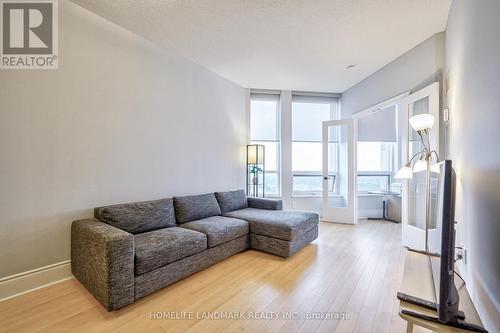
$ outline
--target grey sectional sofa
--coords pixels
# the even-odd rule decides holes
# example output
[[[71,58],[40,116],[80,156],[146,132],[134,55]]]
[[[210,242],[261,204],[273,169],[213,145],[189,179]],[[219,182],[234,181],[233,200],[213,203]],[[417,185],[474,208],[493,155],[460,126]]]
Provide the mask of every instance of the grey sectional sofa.
[[[116,310],[176,281],[197,272],[247,248],[252,248],[285,257],[290,256],[317,238],[319,217],[313,213],[282,210],[282,201],[257,198],[247,198],[243,190],[171,198],[152,201],[124,204],[94,208],[94,218],[73,221],[71,231],[71,262],[73,275],[91,292],[108,311]]]

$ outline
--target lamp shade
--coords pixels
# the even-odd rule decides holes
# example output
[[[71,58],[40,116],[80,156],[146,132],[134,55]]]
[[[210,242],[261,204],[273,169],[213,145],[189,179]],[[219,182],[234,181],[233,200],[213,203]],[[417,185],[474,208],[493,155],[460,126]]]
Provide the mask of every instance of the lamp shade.
[[[262,145],[247,145],[247,154],[248,164],[262,164],[264,161],[264,146]]]
[[[419,172],[427,170],[427,164],[426,160],[422,159],[419,159],[415,164],[413,168],[413,172]]]
[[[395,178],[398,179],[411,179],[412,177],[412,169],[407,165],[404,166],[396,173]]]
[[[419,114],[409,118],[409,122],[411,126],[415,131],[419,131],[423,130],[430,129],[433,127],[435,120],[434,116],[430,114]]]

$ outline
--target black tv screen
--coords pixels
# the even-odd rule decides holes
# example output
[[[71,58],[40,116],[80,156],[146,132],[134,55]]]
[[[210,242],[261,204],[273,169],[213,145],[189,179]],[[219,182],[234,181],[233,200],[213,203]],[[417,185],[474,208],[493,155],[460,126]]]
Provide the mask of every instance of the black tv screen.
[[[431,167],[430,182],[429,221],[428,241],[429,259],[431,263],[435,294],[438,305],[438,312],[439,320],[446,323],[452,323],[457,322],[458,316],[458,294],[454,282],[455,237],[455,198],[456,176],[449,159]]]

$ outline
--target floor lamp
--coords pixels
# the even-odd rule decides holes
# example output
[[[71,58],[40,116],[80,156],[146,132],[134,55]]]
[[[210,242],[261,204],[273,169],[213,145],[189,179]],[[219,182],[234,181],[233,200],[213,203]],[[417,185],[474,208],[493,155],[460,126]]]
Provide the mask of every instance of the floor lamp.
[[[413,155],[409,161],[396,173],[395,178],[400,179],[410,179],[413,177],[413,173],[417,172],[426,171],[425,209],[425,252],[429,252],[428,240],[430,196],[430,171],[439,173],[439,167],[436,163],[439,162],[439,157],[436,151],[430,148],[429,133],[433,126],[435,121],[434,115],[428,114],[419,114],[409,118],[409,122],[412,128],[416,131],[420,138],[423,147],[420,151]],[[435,157],[435,164],[433,161],[433,157]]]

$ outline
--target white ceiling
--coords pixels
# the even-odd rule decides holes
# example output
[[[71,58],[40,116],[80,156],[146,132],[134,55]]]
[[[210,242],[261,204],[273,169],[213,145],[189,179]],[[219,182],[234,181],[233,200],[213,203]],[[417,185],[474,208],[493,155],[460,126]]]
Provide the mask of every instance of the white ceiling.
[[[451,0],[197,0],[72,0],[77,4],[166,48],[173,49],[178,53],[245,87],[258,88],[335,92],[344,91],[434,34],[445,30]],[[351,64],[357,64],[351,71],[345,68]]]

